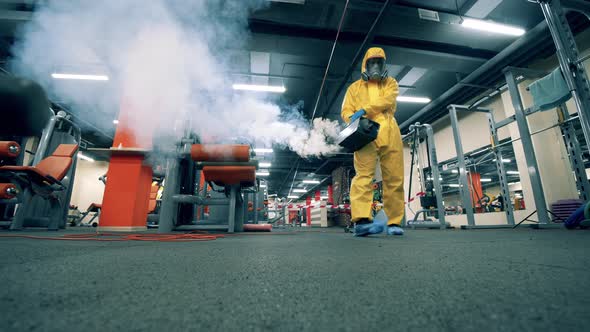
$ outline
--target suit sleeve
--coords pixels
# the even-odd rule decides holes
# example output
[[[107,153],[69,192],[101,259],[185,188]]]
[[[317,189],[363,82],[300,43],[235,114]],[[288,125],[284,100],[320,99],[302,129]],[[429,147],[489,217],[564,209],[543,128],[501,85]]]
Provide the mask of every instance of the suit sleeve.
[[[352,87],[352,86],[347,89],[343,102],[341,112],[341,116],[344,121],[347,125],[350,121],[350,117],[358,110],[356,109],[355,108],[355,98],[352,92],[351,93]]]
[[[397,81],[391,77],[387,82],[384,88],[384,93],[377,100],[371,101],[367,104],[366,104],[364,108],[369,116],[373,116],[386,110],[392,109],[395,114],[396,107],[396,100],[399,94],[399,87]]]

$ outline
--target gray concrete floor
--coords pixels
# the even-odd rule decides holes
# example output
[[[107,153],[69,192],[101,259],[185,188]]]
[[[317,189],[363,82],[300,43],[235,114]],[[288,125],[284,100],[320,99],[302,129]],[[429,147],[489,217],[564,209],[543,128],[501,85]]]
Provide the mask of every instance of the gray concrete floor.
[[[300,331],[580,331],[590,329],[590,231],[540,230],[424,230],[408,231],[405,237],[354,238],[338,229],[320,232],[292,232],[287,235],[248,235],[195,243],[115,242],[74,242],[0,238],[0,295],[0,331],[257,331],[261,330]],[[56,233],[34,232],[40,235],[60,235],[67,232]]]

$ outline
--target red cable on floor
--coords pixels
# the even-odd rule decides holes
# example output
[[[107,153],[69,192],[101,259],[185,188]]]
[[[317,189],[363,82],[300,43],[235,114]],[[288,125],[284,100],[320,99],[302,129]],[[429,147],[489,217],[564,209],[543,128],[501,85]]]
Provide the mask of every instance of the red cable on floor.
[[[297,232],[254,233],[213,234],[195,231],[196,232],[173,234],[148,234],[136,233],[128,234],[106,233],[67,234],[60,236],[44,236],[13,234],[0,234],[0,238],[19,238],[45,240],[78,241],[99,241],[106,242],[129,241],[143,241],[166,242],[182,242],[205,241],[210,241],[230,236],[253,235],[293,235]]]
[[[7,234],[0,234],[0,238],[20,238],[44,240],[56,240],[79,241],[104,241],[108,242],[121,241],[145,241],[168,242],[180,242],[203,241],[211,241],[225,236],[222,234],[193,233],[171,234],[127,234],[105,233],[93,233],[89,234],[66,234],[62,236],[52,237],[29,235]]]

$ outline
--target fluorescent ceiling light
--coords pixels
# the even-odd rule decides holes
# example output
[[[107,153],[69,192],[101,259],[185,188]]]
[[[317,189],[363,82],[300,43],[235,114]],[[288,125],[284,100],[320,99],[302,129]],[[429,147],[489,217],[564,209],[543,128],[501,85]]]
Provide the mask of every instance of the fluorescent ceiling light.
[[[508,171],[505,173],[509,174],[514,175],[519,175],[519,172],[517,171]]]
[[[113,124],[119,124],[119,121],[115,119],[114,121],[113,119]]]
[[[505,163],[509,163],[512,161],[509,159],[502,159],[502,162]],[[498,161],[496,160],[498,159],[493,159],[494,162]]]
[[[453,174],[457,174],[460,172],[458,170],[454,169],[452,171]]]
[[[449,187],[453,187],[457,188],[461,186],[458,184],[448,184]]]
[[[303,180],[302,183],[309,184],[320,184],[321,182],[317,180]]]
[[[268,176],[271,174],[267,171],[261,171],[254,173],[259,176]]]
[[[271,2],[280,2],[284,3],[299,4],[304,4],[305,2],[305,0],[268,0]]]
[[[243,84],[233,84],[233,89],[236,90],[254,91],[263,92],[284,93],[287,89],[283,86],[275,86],[263,85]]]
[[[85,80],[92,80],[103,81],[107,81],[109,80],[108,76],[104,75],[92,75],[74,74],[55,73],[51,74],[51,76],[56,79],[64,79]]]
[[[293,192],[300,193],[306,193],[309,191],[305,189],[293,189]]]
[[[256,148],[255,147],[254,152],[259,153],[272,153],[273,151],[273,149],[265,148]]]
[[[432,177],[428,177],[427,180],[433,180],[433,178]],[[441,177],[439,177],[439,180],[441,181],[444,179]]]
[[[467,18],[463,20],[462,25],[467,28],[484,31],[497,33],[509,35],[514,36],[521,36],[525,34],[525,30],[521,28],[496,23],[489,21],[487,21]]]
[[[418,97],[402,96],[398,96],[397,99],[398,102],[418,103],[425,104],[432,102],[430,98],[422,97]]]
[[[94,159],[89,157],[85,155],[82,152],[78,152],[77,156],[81,159],[87,161],[92,162],[96,161]]]
[[[300,196],[290,195],[286,197],[289,199],[298,199],[299,197]]]
[[[260,188],[265,188],[268,186],[264,184],[262,184],[261,183]]]
[[[521,183],[519,182],[511,182],[513,183],[508,183],[509,187],[511,185],[518,185]]]
[[[481,177],[480,182],[492,182],[492,179],[490,178],[482,178]]]
[[[271,163],[267,162],[261,162],[260,164],[259,162],[259,167],[262,167],[267,168],[271,167]]]

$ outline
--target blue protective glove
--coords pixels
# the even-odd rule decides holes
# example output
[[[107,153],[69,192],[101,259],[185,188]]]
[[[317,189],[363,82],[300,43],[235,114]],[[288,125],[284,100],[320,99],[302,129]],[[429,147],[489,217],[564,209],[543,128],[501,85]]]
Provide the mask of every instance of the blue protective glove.
[[[365,115],[366,115],[366,111],[363,109],[361,109],[356,112],[350,117],[350,122],[352,122],[360,118]]]

